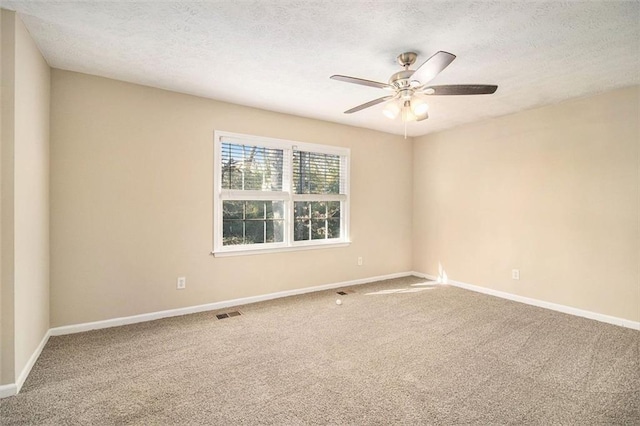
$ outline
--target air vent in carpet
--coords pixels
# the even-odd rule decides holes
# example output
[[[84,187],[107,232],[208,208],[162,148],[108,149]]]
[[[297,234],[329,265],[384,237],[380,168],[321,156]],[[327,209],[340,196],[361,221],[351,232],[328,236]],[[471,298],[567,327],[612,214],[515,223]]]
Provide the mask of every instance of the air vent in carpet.
[[[219,320],[231,317],[239,316],[242,314],[238,311],[234,311],[226,313],[218,314],[216,316]]]

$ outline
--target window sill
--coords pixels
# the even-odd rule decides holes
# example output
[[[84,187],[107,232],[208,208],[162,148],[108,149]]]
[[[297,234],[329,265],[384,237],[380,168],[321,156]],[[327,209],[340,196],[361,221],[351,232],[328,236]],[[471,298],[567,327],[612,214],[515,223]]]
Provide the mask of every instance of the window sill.
[[[233,250],[225,251],[212,251],[211,254],[215,257],[225,257],[240,256],[287,252],[294,252],[299,251],[323,249],[344,247],[348,247],[352,242],[342,242],[308,245],[304,245],[288,247],[267,248],[259,249]]]

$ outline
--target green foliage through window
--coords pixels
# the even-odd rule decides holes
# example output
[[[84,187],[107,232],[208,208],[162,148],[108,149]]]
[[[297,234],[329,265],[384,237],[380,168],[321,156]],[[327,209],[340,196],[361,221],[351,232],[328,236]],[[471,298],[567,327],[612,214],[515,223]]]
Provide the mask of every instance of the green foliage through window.
[[[282,242],[284,238],[284,203],[281,201],[223,201],[223,245],[255,244],[264,243]]]
[[[327,202],[295,202],[294,205],[294,241],[326,239],[340,238],[340,201],[329,201]]]

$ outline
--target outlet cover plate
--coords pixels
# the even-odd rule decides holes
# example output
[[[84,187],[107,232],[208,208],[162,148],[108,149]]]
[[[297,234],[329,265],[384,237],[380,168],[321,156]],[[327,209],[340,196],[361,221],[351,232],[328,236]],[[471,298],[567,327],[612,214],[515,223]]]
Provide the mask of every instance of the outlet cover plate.
[[[185,289],[186,287],[186,277],[178,277],[177,282],[177,289]]]

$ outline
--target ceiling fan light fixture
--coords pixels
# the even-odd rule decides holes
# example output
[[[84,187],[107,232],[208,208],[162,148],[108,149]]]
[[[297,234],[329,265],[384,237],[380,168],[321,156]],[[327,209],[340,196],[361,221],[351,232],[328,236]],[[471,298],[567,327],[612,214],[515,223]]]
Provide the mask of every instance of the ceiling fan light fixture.
[[[420,121],[424,120],[428,118],[428,115],[426,111],[425,113],[418,115],[416,115],[416,121]]]
[[[418,98],[414,98],[411,103],[411,109],[414,115],[417,116],[424,116],[427,112],[429,108],[428,104],[423,100]]]
[[[437,85],[427,85],[457,57],[449,52],[438,51],[415,69],[409,69],[418,55],[414,52],[405,52],[397,57],[397,61],[404,69],[391,75],[387,83],[342,75],[333,75],[329,78],[344,82],[388,90],[394,93],[373,100],[344,111],[345,114],[351,114],[387,101],[382,113],[388,118],[393,120],[399,117],[405,125],[405,138],[406,134],[407,122],[416,121],[422,121],[429,118],[429,106],[425,100],[430,95],[444,96],[461,95],[482,95],[493,94],[497,89],[498,85],[472,84]]]
[[[388,118],[393,120],[397,117],[400,112],[400,108],[396,102],[394,101],[387,103],[387,104],[383,110],[383,114]]]

